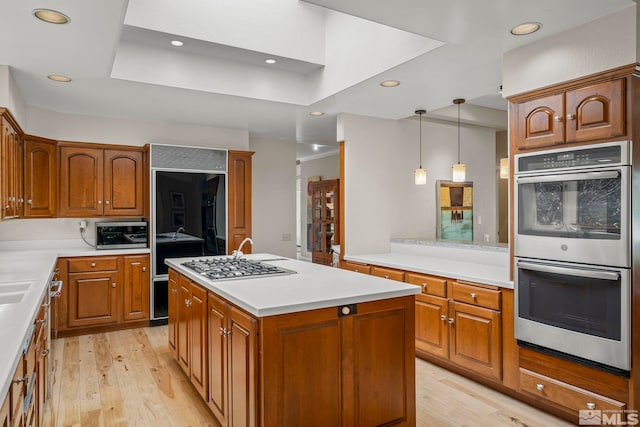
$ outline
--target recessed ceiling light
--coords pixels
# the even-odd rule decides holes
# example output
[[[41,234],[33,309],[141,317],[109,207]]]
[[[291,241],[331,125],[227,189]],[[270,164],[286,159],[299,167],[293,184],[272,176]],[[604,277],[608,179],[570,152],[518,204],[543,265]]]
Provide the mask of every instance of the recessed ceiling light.
[[[270,64],[275,64],[277,61],[274,59],[270,58],[265,60],[265,63]]]
[[[70,18],[67,16],[59,12],[54,10],[44,9],[36,9],[32,11],[32,12],[35,17],[45,22],[55,24],[65,24],[70,22]]]
[[[69,77],[61,75],[48,75],[47,77],[51,80],[58,82],[70,82],[72,79]]]
[[[380,83],[381,86],[386,87],[396,87],[400,85],[400,82],[396,80],[388,80]]]
[[[324,112],[318,111],[314,111],[309,113],[310,116],[321,116],[325,114]]]
[[[511,33],[514,35],[527,35],[533,33],[537,31],[541,28],[542,24],[535,22],[527,22],[516,26],[511,29]]]
[[[313,149],[314,151],[318,151],[319,147],[317,144],[313,144]]]
[[[173,40],[170,42],[172,46],[180,47],[184,45],[184,42],[183,42],[179,40]]]

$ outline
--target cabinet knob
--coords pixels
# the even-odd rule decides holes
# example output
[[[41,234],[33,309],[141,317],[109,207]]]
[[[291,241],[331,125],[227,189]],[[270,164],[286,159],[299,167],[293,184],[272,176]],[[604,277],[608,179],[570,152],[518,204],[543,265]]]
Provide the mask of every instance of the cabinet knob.
[[[29,377],[28,375],[23,376],[25,377],[20,377],[13,381],[17,384],[28,381]]]
[[[114,281],[112,284],[112,288],[116,288],[116,284]]]
[[[554,117],[554,121],[557,122],[562,122],[562,116],[557,115],[555,116]]]
[[[101,205],[102,203],[101,199],[100,201],[99,199],[97,202],[98,205]]]
[[[42,324],[46,322],[46,319],[37,319],[36,322],[38,324]]]
[[[442,321],[446,321],[447,320],[446,315],[441,315],[440,318]]]
[[[454,323],[454,319],[452,318],[448,318],[448,322],[449,324],[453,324]]]
[[[353,269],[355,270],[353,271],[358,273],[360,271],[357,269]],[[7,205],[7,207],[8,207],[8,206]]]
[[[96,267],[96,263],[91,263],[91,267]]]
[[[539,391],[543,391],[544,389],[544,385],[539,383],[537,384],[536,385],[536,389]]]
[[[175,293],[173,294],[177,293],[177,289],[172,289],[172,293]]]
[[[43,350],[41,354],[45,357],[49,355],[50,351],[49,349],[44,349],[46,350]]]
[[[575,115],[571,113],[568,113],[570,114],[566,114],[568,115],[566,116],[568,120],[575,120]]]
[[[476,299],[477,295],[476,293],[472,292],[471,294],[470,292],[470,296],[472,299]]]
[[[586,405],[589,410],[594,410],[596,408],[596,404],[592,402],[588,402]]]
[[[422,283],[421,285],[423,293],[424,291],[425,293],[427,289],[427,285],[426,283]]]
[[[105,204],[109,205],[110,203],[108,199],[106,202],[105,200]]]
[[[32,199],[27,199],[26,202],[27,204],[31,205],[32,203]]]
[[[142,271],[145,272],[147,271],[147,268],[146,267],[142,267]]]
[[[384,279],[389,279],[389,277],[390,276],[386,275],[382,277],[384,277]]]

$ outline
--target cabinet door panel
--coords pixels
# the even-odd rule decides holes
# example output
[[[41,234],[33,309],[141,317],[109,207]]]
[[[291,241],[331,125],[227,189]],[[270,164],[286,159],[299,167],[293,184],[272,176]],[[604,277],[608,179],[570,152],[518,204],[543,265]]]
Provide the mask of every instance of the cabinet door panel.
[[[358,304],[356,314],[342,317],[342,343],[343,357],[353,362],[343,364],[343,390],[345,407],[356,407],[351,421],[348,412],[344,419],[344,425],[373,426],[398,424],[415,426],[415,336],[414,297],[401,298]]]
[[[69,279],[68,310],[69,310],[68,327],[76,327],[89,326],[113,323],[118,322],[117,301],[117,272],[99,272],[97,273],[76,273],[68,275]]]
[[[208,345],[209,375],[209,398],[208,405],[221,425],[227,426],[228,395],[227,390],[228,385],[227,342],[226,331],[228,318],[226,314],[228,307],[225,302],[210,292],[208,295]]]
[[[135,151],[105,150],[104,154],[105,170],[105,191],[104,214],[113,216],[118,215],[124,215],[139,216],[144,214],[143,201],[143,153],[140,151]]]
[[[449,354],[447,313],[448,309],[448,301],[444,298],[420,294],[416,296],[416,348],[420,350],[425,351],[440,357],[447,359]]]
[[[555,145],[564,143],[565,136],[564,117],[564,95],[560,94],[529,101],[517,105],[517,127],[518,125],[517,138],[515,144],[518,149],[528,149]]]
[[[143,255],[139,256],[124,256],[125,263],[124,279],[123,318],[126,321],[141,320],[149,319],[149,259],[148,255]]]
[[[502,376],[501,314],[497,311],[457,302],[450,301],[450,315],[453,320],[450,333],[450,360],[464,367],[490,378],[500,380]]]
[[[566,96],[567,108],[566,138],[567,142],[578,142],[618,137],[626,134],[625,127],[625,79],[618,79],[567,92]]]
[[[177,314],[179,297],[178,292],[178,275],[175,271],[170,269],[168,273],[168,293],[169,291],[168,300],[168,338],[169,346],[173,353],[175,358],[177,359],[177,337],[178,323]]]
[[[206,346],[207,340],[207,292],[202,288],[192,283],[191,288],[190,319],[190,342],[191,360],[190,364],[191,370],[191,381],[196,389],[206,402],[208,399],[207,362],[207,352]]]
[[[191,298],[190,289],[190,281],[185,277],[180,275],[178,280],[177,325],[177,350],[178,362],[187,376],[190,376],[190,356],[189,333],[190,326],[189,307],[188,305]]]
[[[235,427],[254,427],[258,425],[257,413],[258,397],[258,376],[257,327],[255,319],[232,307],[230,310],[228,343],[229,347],[229,383],[231,388],[229,398],[229,425]]]
[[[24,217],[51,217],[56,215],[56,176],[57,172],[56,165],[56,147],[54,142],[44,142],[25,139],[25,183],[24,190],[25,192]]]
[[[346,425],[341,422],[341,393],[342,357],[349,357],[341,352],[341,324],[336,307],[321,310],[269,317],[263,320],[262,345],[264,362],[263,381],[270,391],[264,395],[263,417],[265,426],[316,426],[320,427]],[[331,398],[318,403],[317,396],[330,396]]]
[[[228,151],[228,157],[228,232],[227,253],[230,253],[237,248],[244,238],[251,237],[252,229],[251,225],[252,211],[251,206],[252,158],[253,152],[233,151]],[[246,245],[242,248],[244,253],[251,253],[251,245]]]
[[[103,214],[102,204],[103,200],[103,150],[83,147],[60,147],[60,197],[59,216],[98,216]]]
[[[7,395],[3,402],[2,406],[0,408],[0,427],[10,427],[10,402],[9,395]]]

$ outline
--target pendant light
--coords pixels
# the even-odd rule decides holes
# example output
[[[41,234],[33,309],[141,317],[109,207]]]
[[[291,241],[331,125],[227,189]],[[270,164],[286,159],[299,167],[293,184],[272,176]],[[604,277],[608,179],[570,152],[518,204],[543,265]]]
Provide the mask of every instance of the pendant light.
[[[452,182],[464,182],[466,178],[466,165],[461,163],[460,162],[460,104],[464,103],[465,99],[458,98],[460,99],[454,99],[452,102],[458,106],[458,116],[457,120],[458,134],[458,150],[457,163],[452,166]]]
[[[419,168],[414,170],[414,175],[415,185],[426,185],[426,176],[427,178],[426,170],[422,168],[421,161],[421,155],[422,145],[421,141],[422,137],[422,115],[426,113],[425,109],[415,110],[415,114],[419,115],[420,119],[419,132],[420,150],[419,155]]]
[[[509,177],[509,167],[508,158],[501,158],[499,162],[499,177],[502,179],[508,179]]]

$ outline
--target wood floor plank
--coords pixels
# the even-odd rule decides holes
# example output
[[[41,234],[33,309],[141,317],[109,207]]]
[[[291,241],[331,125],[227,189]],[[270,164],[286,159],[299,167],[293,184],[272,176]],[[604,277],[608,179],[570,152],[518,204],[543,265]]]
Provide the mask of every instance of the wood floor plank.
[[[204,402],[174,359],[167,342],[167,326],[126,330],[56,340],[52,341],[53,386],[52,399],[46,404],[45,427],[105,426],[176,427],[219,426]],[[568,427],[572,425],[521,402],[423,360],[416,359],[417,427]]]

